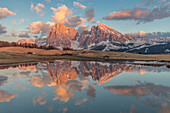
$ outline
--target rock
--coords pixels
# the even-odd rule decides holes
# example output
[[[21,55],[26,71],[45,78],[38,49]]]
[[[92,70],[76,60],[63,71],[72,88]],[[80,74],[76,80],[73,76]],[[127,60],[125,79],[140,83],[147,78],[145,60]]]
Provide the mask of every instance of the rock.
[[[37,39],[33,38],[30,38],[28,39],[21,39],[16,42],[19,44],[25,44],[23,43],[31,44],[35,44],[35,40]]]
[[[62,24],[58,23],[56,23],[49,32],[48,36],[47,37],[47,45],[52,45],[58,48],[71,47],[71,41],[75,39],[76,39],[76,38],[78,35],[78,31],[76,29],[69,27],[66,26]]]

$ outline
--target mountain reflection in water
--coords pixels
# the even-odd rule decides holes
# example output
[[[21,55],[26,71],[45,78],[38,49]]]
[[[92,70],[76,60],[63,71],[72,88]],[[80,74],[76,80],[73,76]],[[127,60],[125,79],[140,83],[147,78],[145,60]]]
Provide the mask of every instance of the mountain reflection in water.
[[[139,112],[149,112],[147,113],[156,112],[165,113],[170,112],[169,105],[170,107],[170,83],[168,82],[170,69],[163,67],[150,67],[138,65],[128,64],[110,63],[94,62],[78,61],[74,61],[58,60],[60,61],[38,63],[24,64],[12,65],[4,66],[0,66],[0,112],[7,113],[11,112],[16,113],[24,112],[28,113],[33,112],[41,112],[43,113],[50,112],[54,113],[59,112],[86,112],[108,112],[106,113],[120,112],[124,113],[130,112],[134,113]],[[23,108],[19,106],[24,105]],[[15,103],[15,109],[13,106]],[[13,108],[10,110],[7,108]]]

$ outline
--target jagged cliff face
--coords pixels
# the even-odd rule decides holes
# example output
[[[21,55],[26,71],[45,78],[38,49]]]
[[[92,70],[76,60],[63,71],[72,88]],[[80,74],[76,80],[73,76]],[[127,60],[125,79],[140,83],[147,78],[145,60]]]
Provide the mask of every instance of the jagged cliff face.
[[[79,48],[83,48],[88,49],[88,48],[99,44],[99,45],[103,43],[106,44],[113,42],[124,43],[125,43],[128,41],[135,41],[137,38],[134,37],[129,35],[124,35],[110,27],[101,23],[98,24],[98,26],[93,26],[91,30],[92,31],[84,31],[80,34],[73,28],[68,27],[64,25],[58,23],[56,24],[55,24],[49,32],[48,36],[47,37],[47,45],[53,45],[56,47],[71,47],[72,42],[73,40],[77,40],[77,42],[79,45],[78,49]]]
[[[169,46],[170,48],[170,40],[166,39],[162,40],[163,39],[149,39],[137,37],[133,37],[133,36],[127,34],[123,34],[104,24],[100,23],[99,22],[98,26],[93,26],[90,31],[84,31],[80,34],[73,28],[71,28],[59,23],[56,23],[49,32],[48,36],[45,40],[41,39],[37,39],[35,42],[38,46],[42,45],[45,46],[52,45],[61,50],[65,47],[68,47],[77,50],[81,50],[85,49],[92,50],[109,51],[124,52],[138,53],[147,54],[155,54],[166,53],[170,53]]]
[[[64,47],[70,47],[71,45],[71,41],[75,39],[77,37],[78,33],[76,29],[69,27],[66,26],[62,24],[58,23],[56,23],[49,32],[48,36],[47,37],[47,45],[54,45],[56,47],[61,47],[59,48]]]
[[[129,35],[124,35],[110,27],[101,23],[99,23],[98,26],[93,26],[91,30],[92,31],[84,31],[80,36],[78,41],[80,42],[80,47],[85,47],[87,48],[89,46],[93,46],[98,44],[103,43],[105,44],[109,42],[113,42],[126,43],[126,41],[135,41],[137,38],[134,37]]]

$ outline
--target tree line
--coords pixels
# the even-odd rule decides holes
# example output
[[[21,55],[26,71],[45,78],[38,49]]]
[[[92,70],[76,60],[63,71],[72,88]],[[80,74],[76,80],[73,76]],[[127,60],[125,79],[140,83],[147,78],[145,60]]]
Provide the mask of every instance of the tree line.
[[[53,49],[58,50],[59,50],[59,49],[53,46],[54,45],[44,46],[39,46],[36,44],[27,43],[23,43],[11,42],[12,43],[5,41],[0,41],[0,47],[18,47],[31,48],[43,49],[48,50],[55,50]],[[63,50],[72,50],[72,49],[68,47],[64,47]]]

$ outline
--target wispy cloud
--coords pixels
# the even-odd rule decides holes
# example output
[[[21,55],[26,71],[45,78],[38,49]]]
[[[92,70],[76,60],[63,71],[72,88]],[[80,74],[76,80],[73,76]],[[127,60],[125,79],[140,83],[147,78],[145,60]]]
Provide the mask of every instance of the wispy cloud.
[[[88,8],[86,6],[81,4],[82,3],[77,2],[73,2],[74,6],[79,7],[83,9],[84,9]]]
[[[31,5],[30,8],[32,12],[36,11],[38,15],[39,13],[40,17],[44,15],[45,11],[44,13],[43,10],[45,7],[45,5],[40,3],[38,3],[35,7],[34,5],[31,1]]]
[[[127,34],[137,37],[150,38],[170,38],[170,32],[157,32],[147,33],[142,31],[138,31],[140,32],[128,33]]]
[[[44,1],[51,2],[51,0],[50,0],[46,0]]]
[[[87,17],[88,22],[94,22],[94,17],[95,17],[94,13],[94,9],[89,9],[91,10],[87,10],[85,14],[85,17]]]

